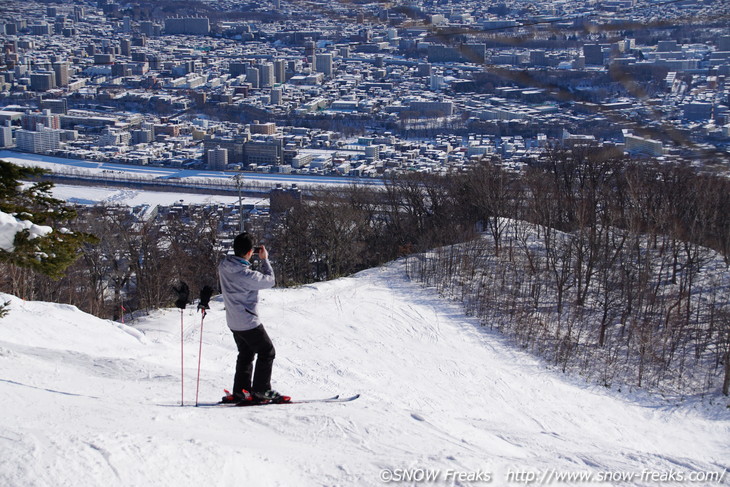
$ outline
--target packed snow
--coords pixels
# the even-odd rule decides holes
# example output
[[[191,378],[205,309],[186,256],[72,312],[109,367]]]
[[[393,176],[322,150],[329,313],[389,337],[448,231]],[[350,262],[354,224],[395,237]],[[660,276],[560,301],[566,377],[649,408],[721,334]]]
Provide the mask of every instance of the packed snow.
[[[276,390],[300,399],[362,393],[356,401],[340,404],[312,403],[245,408],[194,407],[201,319],[193,304],[182,314],[176,309],[161,310],[123,324],[91,317],[68,305],[31,302],[0,294],[0,303],[10,300],[10,312],[0,323],[0,485],[15,486],[235,486],[380,486],[390,481],[413,485],[430,478],[429,485],[727,485],[730,481],[730,415],[727,398],[672,404],[650,396],[611,391],[559,373],[463,314],[458,306],[407,280],[402,264],[397,262],[347,278],[291,289],[261,291],[261,314],[277,350],[273,381]],[[236,354],[233,338],[226,327],[221,298],[216,296],[204,321],[199,401],[212,404],[231,385]],[[180,319],[184,328],[184,404],[181,408]]]
[[[28,220],[23,220],[4,212],[0,211],[0,249],[9,252],[13,252],[15,248],[14,243],[16,234],[25,230],[29,232],[29,238],[32,239],[44,236],[52,232],[52,227],[35,224]]]

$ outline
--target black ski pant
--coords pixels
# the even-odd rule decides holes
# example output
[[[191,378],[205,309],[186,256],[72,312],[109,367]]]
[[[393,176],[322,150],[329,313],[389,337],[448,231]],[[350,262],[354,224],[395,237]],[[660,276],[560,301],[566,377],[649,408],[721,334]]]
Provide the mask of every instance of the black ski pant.
[[[275,357],[275,349],[263,325],[259,325],[256,329],[241,331],[232,331],[238,350],[238,355],[234,380],[233,393],[240,393],[244,389],[251,392],[265,392],[271,389],[271,378],[272,368]],[[256,355],[255,371],[253,362]]]

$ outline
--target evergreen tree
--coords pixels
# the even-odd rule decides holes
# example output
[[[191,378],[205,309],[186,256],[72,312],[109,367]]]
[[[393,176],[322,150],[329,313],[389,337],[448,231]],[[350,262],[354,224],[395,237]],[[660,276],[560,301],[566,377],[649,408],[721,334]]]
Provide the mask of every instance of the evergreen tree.
[[[5,161],[0,161],[0,211],[13,216],[19,220],[25,220],[38,225],[51,226],[52,232],[34,238],[27,229],[15,234],[13,251],[0,250],[0,261],[32,269],[55,279],[60,278],[68,266],[74,262],[79,255],[78,251],[83,243],[93,241],[94,237],[87,234],[70,232],[64,225],[77,217],[74,209],[66,206],[63,201],[53,198],[50,193],[54,183],[43,181],[37,181],[24,185],[21,181],[34,179],[46,172],[42,169],[22,167]]]

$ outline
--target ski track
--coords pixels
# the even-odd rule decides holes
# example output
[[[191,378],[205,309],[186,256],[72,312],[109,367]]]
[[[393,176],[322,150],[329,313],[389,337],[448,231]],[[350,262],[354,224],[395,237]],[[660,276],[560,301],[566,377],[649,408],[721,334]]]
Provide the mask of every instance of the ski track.
[[[180,408],[180,311],[163,309],[136,321],[129,329],[85,315],[72,306],[27,302],[11,297],[11,313],[0,321],[0,485],[16,486],[193,486],[197,485],[316,486],[380,486],[382,469],[412,468],[492,472],[495,485],[504,485],[509,469],[576,471],[720,472],[730,466],[730,412],[704,405],[668,406],[656,400],[620,395],[553,371],[463,314],[459,307],[406,280],[401,265],[396,263],[335,281],[260,293],[262,318],[277,349],[273,387],[301,399],[361,393],[359,400],[344,404],[315,403],[261,408]],[[216,401],[231,382],[236,353],[220,298],[215,299],[204,323],[200,402]],[[185,349],[185,404],[194,405],[201,315],[190,308],[183,313]],[[471,485],[443,480],[442,485]]]

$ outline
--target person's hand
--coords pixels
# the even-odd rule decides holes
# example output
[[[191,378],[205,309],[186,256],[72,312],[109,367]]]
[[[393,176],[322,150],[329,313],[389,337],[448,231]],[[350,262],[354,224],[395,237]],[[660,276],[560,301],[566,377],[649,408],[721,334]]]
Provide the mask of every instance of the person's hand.
[[[265,247],[264,245],[260,245],[261,248],[258,254],[260,259],[263,260],[267,260],[268,258],[268,252]]]

